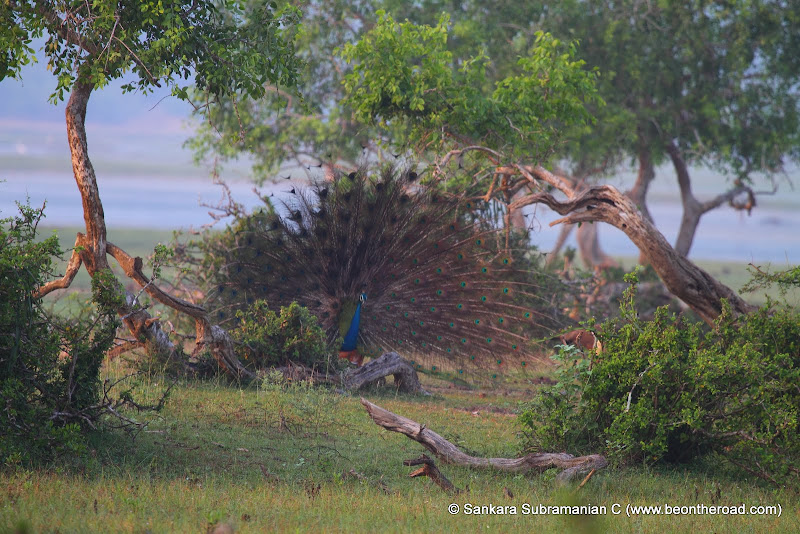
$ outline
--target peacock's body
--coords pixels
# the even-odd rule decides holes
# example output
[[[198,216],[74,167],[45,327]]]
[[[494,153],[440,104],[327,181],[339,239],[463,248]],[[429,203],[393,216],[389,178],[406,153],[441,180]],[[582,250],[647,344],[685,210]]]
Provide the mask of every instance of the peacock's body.
[[[541,325],[548,321],[530,274],[514,266],[511,256],[498,251],[496,230],[464,213],[475,206],[418,183],[416,173],[388,169],[373,177],[362,171],[334,177],[332,181],[315,184],[307,191],[296,192],[285,207],[289,215],[261,214],[250,216],[235,235],[235,244],[227,251],[226,264],[217,292],[220,316],[230,316],[230,310],[264,298],[273,307],[296,301],[317,315],[331,342],[339,341],[342,353],[375,355],[394,349],[424,368],[459,373],[477,368],[499,368],[513,361],[523,365],[532,358],[530,339],[541,336]]]

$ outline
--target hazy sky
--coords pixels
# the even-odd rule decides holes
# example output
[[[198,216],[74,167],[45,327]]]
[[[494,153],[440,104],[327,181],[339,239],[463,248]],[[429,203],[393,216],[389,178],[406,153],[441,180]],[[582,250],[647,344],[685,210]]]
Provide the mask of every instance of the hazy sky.
[[[47,101],[56,86],[56,78],[46,69],[46,57],[38,49],[44,41],[32,45],[40,62],[22,68],[21,81],[8,78],[0,82],[0,119],[20,119],[42,121],[63,120],[64,102],[54,105]],[[157,89],[155,94],[146,96],[135,93],[123,94],[119,88],[128,81],[116,80],[103,90],[93,93],[87,115],[87,121],[109,124],[117,123],[143,117],[153,120],[171,119],[178,125],[183,118],[189,117],[191,109],[189,105],[169,96],[167,89]]]

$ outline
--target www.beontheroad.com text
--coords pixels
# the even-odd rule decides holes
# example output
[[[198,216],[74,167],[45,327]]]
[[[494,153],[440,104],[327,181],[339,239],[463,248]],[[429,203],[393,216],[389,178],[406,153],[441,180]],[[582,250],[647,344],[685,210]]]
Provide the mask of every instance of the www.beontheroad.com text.
[[[623,515],[630,517],[641,515],[747,515],[782,516],[782,504],[772,505],[748,505],[743,503],[727,505],[707,505],[703,504],[685,505],[672,505],[668,504],[650,505],[637,505],[629,503],[614,503],[605,505],[550,505],[527,503],[519,505],[499,505],[466,503],[462,505],[453,503],[448,506],[448,511],[453,515],[461,513],[465,515]]]

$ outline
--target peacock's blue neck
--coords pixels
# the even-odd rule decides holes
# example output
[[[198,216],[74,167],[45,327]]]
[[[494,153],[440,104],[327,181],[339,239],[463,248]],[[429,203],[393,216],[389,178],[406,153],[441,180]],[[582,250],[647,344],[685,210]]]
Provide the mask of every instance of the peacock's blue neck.
[[[358,337],[360,321],[361,301],[357,306],[347,331],[344,337],[340,351],[351,351],[356,349]]]

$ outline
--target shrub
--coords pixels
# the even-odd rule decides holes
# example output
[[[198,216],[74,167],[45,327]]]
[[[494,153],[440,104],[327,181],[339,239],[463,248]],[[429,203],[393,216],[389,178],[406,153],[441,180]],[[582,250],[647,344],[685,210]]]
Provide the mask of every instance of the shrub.
[[[621,316],[597,328],[605,351],[586,360],[571,348],[562,348],[558,358],[561,364],[556,385],[544,389],[521,416],[530,449],[568,451],[582,453],[603,451],[619,464],[686,461],[711,451],[759,477],[778,483],[789,480],[800,481],[800,442],[797,438],[800,402],[800,316],[788,308],[768,305],[746,316],[734,317],[726,303],[712,330],[702,324],[674,317],[661,307],[651,321],[640,321],[633,307],[636,277],[627,277],[633,283],[621,305]]]
[[[237,311],[238,326],[230,332],[237,344],[237,354],[244,363],[260,369],[271,367],[291,361],[313,367],[327,362],[330,352],[324,332],[313,315],[305,308],[294,302],[289,307],[281,307],[278,313],[269,309],[267,301],[258,300],[244,310]]]
[[[43,311],[39,300],[32,296],[34,291],[53,274],[53,258],[61,254],[56,236],[36,242],[36,227],[42,216],[41,211],[20,205],[20,216],[0,221],[0,400],[0,461],[23,461],[50,457],[60,452],[75,450],[81,446],[81,425],[90,426],[98,415],[96,409],[100,400],[100,385],[99,370],[105,352],[113,342],[117,324],[114,316],[101,310],[81,321],[50,317]]]

